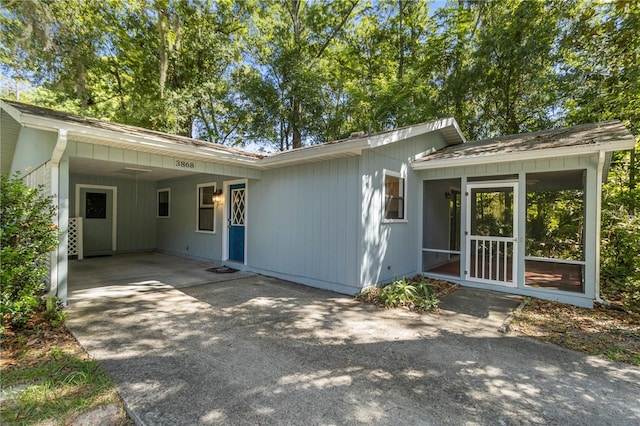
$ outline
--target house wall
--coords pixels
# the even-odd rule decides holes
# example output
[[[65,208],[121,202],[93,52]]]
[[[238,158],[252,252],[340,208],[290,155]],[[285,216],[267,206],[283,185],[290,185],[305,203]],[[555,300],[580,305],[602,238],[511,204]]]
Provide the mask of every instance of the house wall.
[[[124,178],[78,175],[72,174],[69,179],[69,217],[75,217],[76,199],[76,184],[111,186],[117,187],[117,252],[122,253],[140,251],[153,250],[157,247],[156,238],[156,224],[155,220],[156,214],[155,206],[156,198],[156,183]]]
[[[419,261],[421,246],[422,221],[421,210],[423,194],[422,189],[422,181],[410,167],[410,163],[419,154],[447,146],[444,138],[438,133],[430,133],[392,144],[364,151],[362,156],[361,185],[361,207],[362,215],[360,219],[361,234],[359,240],[361,257],[360,262],[360,283],[364,287],[418,274],[421,266]],[[406,221],[386,223],[384,219],[384,170],[400,173],[406,178]]]
[[[157,236],[157,247],[160,251],[209,260],[221,261],[222,257],[222,229],[223,211],[221,205],[215,205],[215,234],[196,232],[197,196],[197,184],[215,182],[217,190],[222,188],[223,176],[202,174],[178,179],[161,181],[156,183],[153,190],[153,198],[156,199],[156,189],[170,188],[170,216],[166,218],[156,218],[155,200],[152,221],[156,224]]]
[[[265,171],[261,180],[250,180],[248,186],[247,245],[247,266],[256,271],[309,285],[351,294],[359,292],[358,273],[358,251],[360,199],[359,172],[359,157],[349,157]]]
[[[50,160],[52,153],[57,141],[58,134],[55,132],[23,127],[20,130],[15,150],[10,174],[12,175],[17,171],[24,175],[36,169],[45,163]]]
[[[599,213],[597,203],[598,194],[601,188],[597,178],[598,154],[572,157],[560,157],[536,160],[494,164],[488,163],[474,165],[419,171],[417,178],[427,180],[453,178],[462,178],[462,186],[466,184],[467,178],[474,177],[514,174],[518,175],[519,187],[518,196],[519,206],[526,206],[526,173],[565,170],[586,170],[584,233],[585,237],[584,252],[585,269],[584,274],[585,294],[572,293],[551,289],[524,287],[524,256],[521,255],[517,273],[519,278],[517,288],[507,288],[496,285],[480,284],[464,281],[465,285],[487,288],[500,291],[541,297],[546,299],[590,307],[596,295],[596,280],[598,276],[597,266],[598,248],[597,233]],[[519,253],[525,253],[526,217],[526,208],[519,208],[518,246]],[[466,204],[464,196],[462,202],[462,209],[463,219],[460,234],[464,235],[466,228]],[[462,263],[466,262],[466,255],[463,251],[461,258]]]

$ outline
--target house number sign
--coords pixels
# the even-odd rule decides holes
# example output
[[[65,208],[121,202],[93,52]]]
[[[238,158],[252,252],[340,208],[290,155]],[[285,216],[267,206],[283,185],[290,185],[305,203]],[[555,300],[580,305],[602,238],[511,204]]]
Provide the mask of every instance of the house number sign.
[[[194,161],[190,161],[177,159],[175,161],[175,166],[181,168],[195,169],[195,163]]]

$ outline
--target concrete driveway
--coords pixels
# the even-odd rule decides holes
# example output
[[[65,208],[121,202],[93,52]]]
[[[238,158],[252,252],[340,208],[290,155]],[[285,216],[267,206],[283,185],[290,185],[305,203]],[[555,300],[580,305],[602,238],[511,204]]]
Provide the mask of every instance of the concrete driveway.
[[[71,295],[67,325],[94,359],[98,359],[117,384],[117,388],[137,423],[151,425],[243,424],[489,424],[636,425],[640,423],[640,369],[603,360],[527,339],[499,334],[496,330],[517,301],[495,293],[464,289],[445,299],[442,313],[421,315],[399,310],[382,310],[345,296],[246,273],[214,274],[205,270],[212,265],[160,254],[147,254],[72,261],[70,277]]]

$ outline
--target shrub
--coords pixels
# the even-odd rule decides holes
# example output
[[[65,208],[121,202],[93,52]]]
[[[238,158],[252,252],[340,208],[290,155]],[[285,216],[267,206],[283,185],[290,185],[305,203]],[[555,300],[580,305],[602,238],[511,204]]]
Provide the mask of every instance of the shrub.
[[[4,325],[6,320],[15,325],[23,324],[27,321],[31,312],[40,304],[45,285],[44,279],[47,274],[48,255],[58,244],[58,232],[52,222],[55,211],[51,198],[42,196],[40,189],[28,188],[17,175],[12,178],[0,176],[0,273],[1,277],[0,324]]]
[[[356,297],[365,302],[381,305],[389,308],[394,307],[406,307],[410,309],[425,310],[433,310],[437,309],[439,302],[430,282],[423,278],[416,281],[402,278],[382,287],[371,287],[358,294]]]

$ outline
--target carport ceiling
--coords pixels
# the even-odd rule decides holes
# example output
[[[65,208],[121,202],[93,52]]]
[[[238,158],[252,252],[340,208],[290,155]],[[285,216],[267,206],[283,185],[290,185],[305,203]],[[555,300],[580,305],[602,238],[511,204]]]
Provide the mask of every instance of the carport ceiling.
[[[70,174],[116,178],[125,179],[137,179],[140,181],[154,181],[177,178],[195,174],[194,172],[179,170],[166,169],[149,166],[143,166],[139,165],[80,158],[70,158]]]

